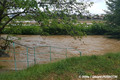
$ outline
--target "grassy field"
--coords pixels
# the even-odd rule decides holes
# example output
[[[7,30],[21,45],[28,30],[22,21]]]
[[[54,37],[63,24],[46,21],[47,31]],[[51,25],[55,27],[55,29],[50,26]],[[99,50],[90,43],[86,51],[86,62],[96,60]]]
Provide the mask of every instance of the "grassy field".
[[[36,65],[29,68],[25,70],[14,72],[1,73],[0,76],[0,80],[71,80],[75,79],[74,80],[78,79],[78,76],[81,75],[116,75],[120,76],[120,53],[108,53],[110,54],[100,55],[102,56],[98,56],[92,55],[94,56],[88,56],[76,57],[70,58],[56,62],[47,64]],[[119,78],[118,80],[120,79],[120,77],[117,78]]]

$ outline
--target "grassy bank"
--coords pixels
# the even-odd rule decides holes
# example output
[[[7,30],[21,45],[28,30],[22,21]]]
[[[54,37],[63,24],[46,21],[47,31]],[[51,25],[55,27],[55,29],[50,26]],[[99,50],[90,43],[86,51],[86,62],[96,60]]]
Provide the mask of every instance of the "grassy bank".
[[[67,59],[59,61],[59,62],[52,63],[39,65],[36,65],[25,70],[20,71],[16,72],[6,73],[0,74],[0,80],[66,80],[77,79],[79,75],[118,75],[119,77],[120,73],[120,53],[110,53],[105,55],[99,56],[94,56],[96,55],[90,56],[75,57]]]

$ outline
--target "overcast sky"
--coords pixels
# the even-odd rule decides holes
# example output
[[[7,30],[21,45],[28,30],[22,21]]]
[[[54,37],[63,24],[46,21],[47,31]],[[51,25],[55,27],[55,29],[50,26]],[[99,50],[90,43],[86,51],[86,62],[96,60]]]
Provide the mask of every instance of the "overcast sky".
[[[94,2],[93,6],[90,8],[87,9],[91,12],[89,13],[96,14],[102,14],[106,13],[102,10],[107,10],[107,6],[105,1],[107,0],[90,0],[90,1]]]

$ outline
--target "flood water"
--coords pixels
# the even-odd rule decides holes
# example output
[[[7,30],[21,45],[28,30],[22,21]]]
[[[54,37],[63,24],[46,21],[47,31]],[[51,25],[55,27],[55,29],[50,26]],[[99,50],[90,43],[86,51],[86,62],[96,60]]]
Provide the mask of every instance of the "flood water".
[[[65,35],[59,36],[42,36],[36,35],[38,36],[32,35],[20,35],[16,37],[21,37],[21,40],[19,42],[22,44],[29,46],[40,46],[38,45],[43,46],[41,45],[53,46],[65,48],[75,48],[83,52],[81,53],[84,55],[89,55],[96,54],[94,55],[101,54],[102,54],[110,52],[119,52],[120,50],[120,40],[106,38],[105,36],[100,36],[96,35],[83,37],[80,41],[79,39],[75,40],[73,37],[69,36],[63,36]]]
[[[66,51],[65,49],[58,49],[61,48],[76,48],[73,50],[68,49],[67,52],[68,55],[67,56],[70,57],[75,55],[78,56],[80,55],[78,51],[74,50],[76,49],[82,52],[82,56],[87,55],[102,55],[106,53],[113,52],[120,52],[120,40],[113,39],[109,39],[104,36],[102,36],[96,35],[83,37],[81,40],[77,39],[75,40],[73,37],[69,36],[62,35],[52,36],[47,36],[31,35],[18,35],[15,37],[21,37],[21,40],[19,40],[15,41],[23,45],[25,45],[30,47],[41,46],[47,46],[60,47],[58,48],[52,48],[51,53],[52,53],[51,56],[53,61],[56,61],[56,58],[65,58],[66,56]],[[21,47],[23,46],[16,45],[16,52],[19,53],[25,53],[23,54],[16,54],[16,59],[19,61],[26,61],[27,59],[27,54],[26,47]],[[50,54],[40,54],[35,56],[40,59],[45,59],[40,61],[38,59],[37,63],[46,63],[50,62]],[[48,47],[37,47],[36,49],[36,53],[44,52],[46,53],[50,53],[50,48]],[[30,55],[29,56],[29,60],[32,60],[28,63],[34,63],[34,57],[33,52],[34,54],[34,49],[28,49],[28,54],[32,54]],[[7,68],[13,68],[14,64],[14,62],[0,62],[0,65],[5,66]],[[22,69],[27,67],[27,62],[17,62],[17,67]],[[7,58],[0,58],[0,60],[10,60],[14,58],[13,54],[11,54],[11,57]],[[55,53],[64,53],[62,54],[53,54]],[[5,36],[7,35],[2,35]],[[72,55],[70,55],[71,53]]]

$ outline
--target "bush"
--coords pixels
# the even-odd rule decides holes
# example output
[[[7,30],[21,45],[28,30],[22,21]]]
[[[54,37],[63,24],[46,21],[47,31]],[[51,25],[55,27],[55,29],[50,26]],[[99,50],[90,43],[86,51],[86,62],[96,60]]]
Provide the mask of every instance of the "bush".
[[[105,23],[99,23],[93,22],[93,24],[89,26],[88,30],[89,34],[99,35],[103,35],[109,31],[107,29]]]
[[[2,33],[7,34],[22,34],[22,31],[20,27],[6,27],[2,32]]]
[[[31,35],[35,35],[40,34],[42,30],[37,26],[23,26],[25,27],[21,27],[22,34],[25,35],[29,35],[27,34]]]
[[[115,35],[120,35],[120,26],[119,26],[116,28],[113,27],[109,28],[109,32],[106,34]]]
[[[11,26],[13,27],[8,27],[4,29],[2,33],[7,34],[16,34],[29,35],[33,35],[42,33],[42,29],[41,31],[40,27],[36,26],[20,26],[22,27],[16,26]]]
[[[111,29],[107,28],[105,24],[103,23],[95,23],[94,21],[92,25],[87,25],[86,23],[82,24],[81,23],[76,25],[75,23],[75,25],[71,23],[67,24],[69,23],[63,23],[65,24],[56,22],[50,22],[52,23],[48,25],[38,26],[14,26],[5,28],[2,33],[7,34],[15,34],[30,35],[67,35],[78,36],[78,35],[82,36],[86,34],[91,35],[98,35],[109,34],[107,33],[111,34],[111,30],[110,32]],[[117,32],[120,32],[115,30],[113,31],[115,31],[114,34],[117,34]]]
[[[62,24],[51,24],[50,26],[46,27],[47,26],[43,27],[42,26],[43,32],[46,32],[50,34],[51,35],[67,35],[67,32],[64,25]]]

